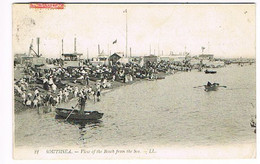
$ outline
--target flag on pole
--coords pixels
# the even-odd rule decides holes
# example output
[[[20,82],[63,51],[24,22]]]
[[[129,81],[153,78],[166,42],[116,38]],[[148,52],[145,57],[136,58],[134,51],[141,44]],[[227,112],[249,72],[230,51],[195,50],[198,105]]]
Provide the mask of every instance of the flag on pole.
[[[114,42],[113,40],[113,44],[117,43],[117,38]]]
[[[127,13],[127,9],[126,8],[123,12],[123,13]]]

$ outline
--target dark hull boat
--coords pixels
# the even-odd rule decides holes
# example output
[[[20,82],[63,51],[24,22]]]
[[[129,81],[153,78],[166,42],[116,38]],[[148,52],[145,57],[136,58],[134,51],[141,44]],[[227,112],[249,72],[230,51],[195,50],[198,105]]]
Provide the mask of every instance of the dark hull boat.
[[[217,91],[219,87],[219,84],[217,83],[213,83],[215,84],[208,85],[204,85],[205,89],[205,91],[208,91],[206,92],[211,91]]]
[[[216,74],[218,72],[216,71],[210,71],[206,70],[205,73],[208,74]]]
[[[159,76],[155,79],[165,79],[165,77],[163,76]]]
[[[251,120],[250,124],[252,128],[253,127],[256,127],[256,124],[255,120]]]
[[[69,116],[68,120],[69,119],[82,120],[97,120],[102,118],[103,117],[103,113],[99,113],[98,111],[84,111],[84,115],[78,113],[80,112],[77,110],[68,109],[64,108],[56,108],[56,114],[64,118],[67,118]]]

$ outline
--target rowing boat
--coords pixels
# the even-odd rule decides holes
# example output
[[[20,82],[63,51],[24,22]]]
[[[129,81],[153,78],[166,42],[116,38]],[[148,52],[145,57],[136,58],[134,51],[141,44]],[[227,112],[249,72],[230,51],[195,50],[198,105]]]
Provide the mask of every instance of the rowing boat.
[[[216,71],[211,71],[205,70],[205,73],[208,74],[214,74],[218,72]]]
[[[205,89],[205,91],[214,91],[218,90],[219,86],[219,84],[218,83],[214,83],[209,85],[204,85]]]
[[[82,120],[97,120],[102,118],[103,117],[103,113],[99,113],[98,111],[84,111],[84,114],[80,114],[78,110],[69,109],[63,108],[56,108],[56,114],[64,118],[67,118],[69,115],[69,119]]]

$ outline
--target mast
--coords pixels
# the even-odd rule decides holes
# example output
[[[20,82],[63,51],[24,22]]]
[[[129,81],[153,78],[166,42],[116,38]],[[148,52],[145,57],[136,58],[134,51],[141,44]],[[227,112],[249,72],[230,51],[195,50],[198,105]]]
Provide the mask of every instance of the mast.
[[[39,49],[40,39],[41,38],[37,37],[37,47],[38,53],[37,51],[37,56],[40,57],[40,52],[39,54],[40,50]]]
[[[74,53],[76,53],[76,36],[74,39]]]
[[[149,55],[151,55],[151,43],[150,46],[150,50]]]
[[[126,51],[125,49],[126,53],[126,58],[127,56],[127,45],[128,39],[127,38],[128,34],[127,36],[128,29],[127,22],[127,9],[126,9],[122,12],[125,13],[126,13]]]
[[[158,44],[158,56],[160,56],[159,43]]]
[[[100,55],[100,45],[98,43],[98,55]]]
[[[87,59],[89,59],[89,52],[87,47]]]
[[[63,38],[62,41],[62,56],[64,54],[63,45]]]

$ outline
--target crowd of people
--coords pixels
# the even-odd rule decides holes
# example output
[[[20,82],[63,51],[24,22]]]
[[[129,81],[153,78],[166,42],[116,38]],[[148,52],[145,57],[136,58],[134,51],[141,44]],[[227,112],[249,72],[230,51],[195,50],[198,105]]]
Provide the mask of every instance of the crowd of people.
[[[103,87],[102,83],[99,81],[93,86],[87,86],[87,85],[80,88],[77,86],[71,87],[73,86],[67,85],[64,87],[58,88],[57,90],[52,87],[56,84],[52,83],[49,83],[49,82],[53,81],[51,79],[48,81],[49,90],[43,89],[39,88],[41,87],[30,88],[28,82],[26,82],[25,78],[23,78],[16,82],[14,86],[16,95],[21,97],[22,99],[22,104],[27,107],[30,108],[35,108],[39,109],[40,107],[44,107],[46,108],[45,112],[49,112],[53,110],[53,107],[59,104],[68,102],[70,98],[79,98],[83,96],[89,100],[93,99],[94,103],[99,100],[100,102],[101,90]]]
[[[167,73],[171,73],[178,69],[180,66],[173,63],[163,61],[157,62],[148,62],[143,66],[133,63],[128,63],[124,64],[118,62],[112,65],[93,65],[89,62],[85,63],[85,65],[81,67],[69,67],[65,68],[61,66],[61,60],[51,60],[52,63],[56,63],[54,67],[44,69],[30,66],[24,67],[23,71],[25,75],[19,80],[16,79],[14,87],[16,95],[21,96],[23,105],[30,108],[38,108],[42,106],[52,109],[52,107],[64,102],[68,102],[70,98],[74,97],[75,98],[84,96],[88,99],[91,99],[95,102],[100,101],[101,91],[103,89],[111,87],[113,82],[116,81],[126,83],[133,81],[137,78],[157,79],[160,72]],[[90,85],[90,81],[95,81],[95,84]]]

